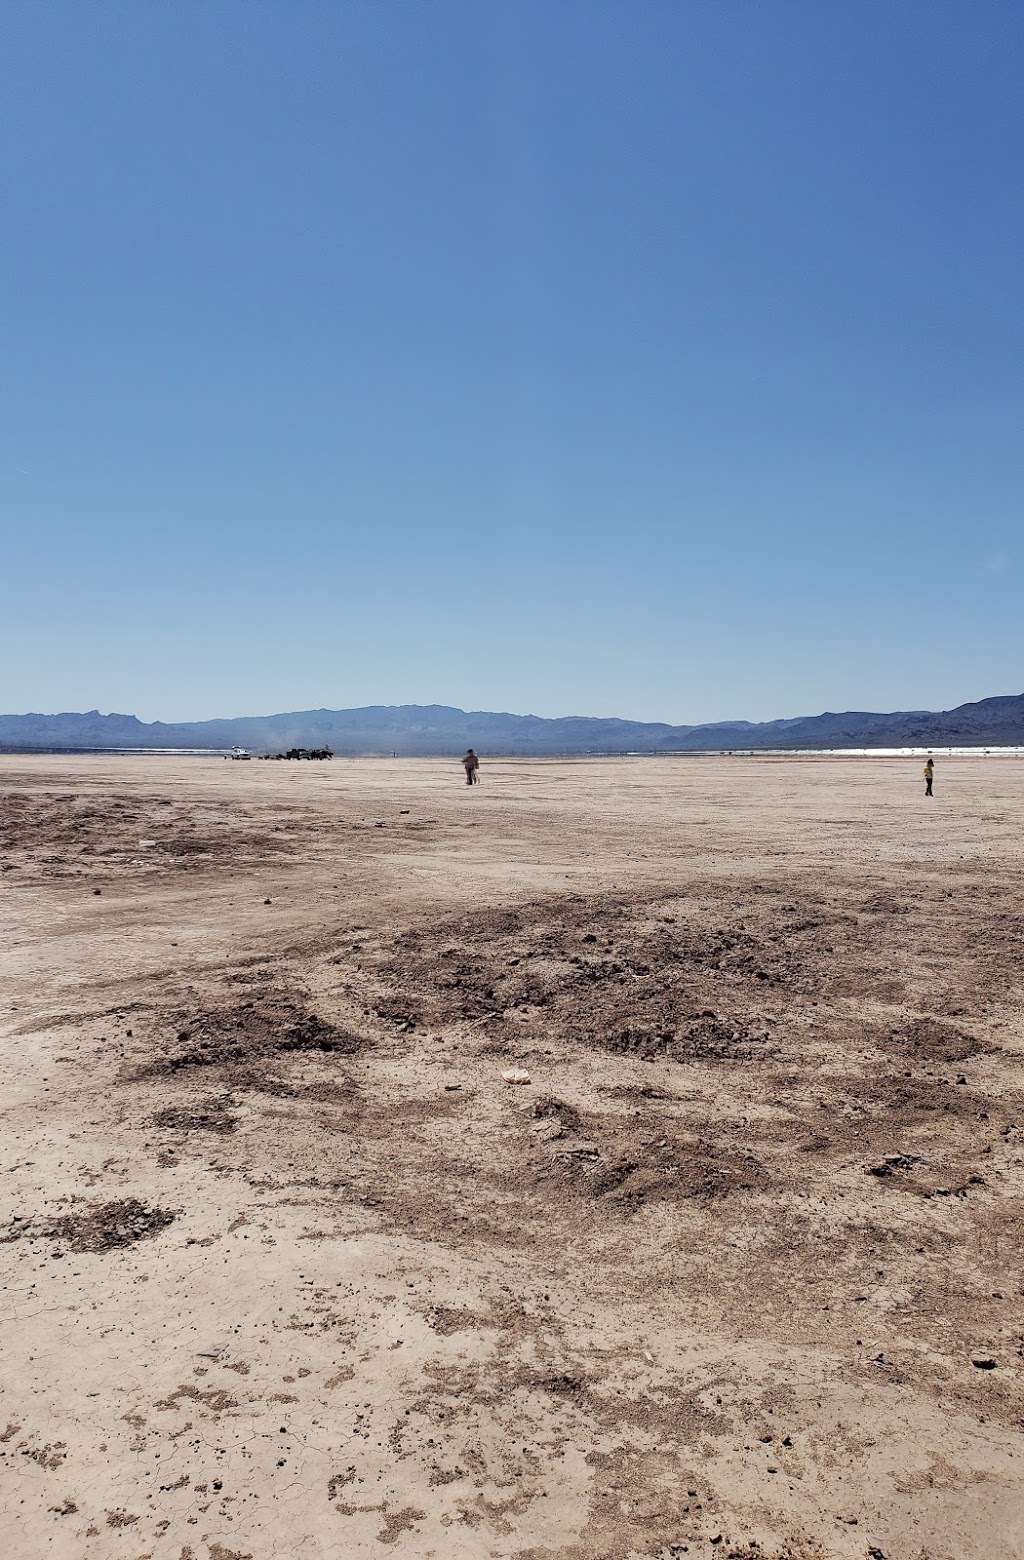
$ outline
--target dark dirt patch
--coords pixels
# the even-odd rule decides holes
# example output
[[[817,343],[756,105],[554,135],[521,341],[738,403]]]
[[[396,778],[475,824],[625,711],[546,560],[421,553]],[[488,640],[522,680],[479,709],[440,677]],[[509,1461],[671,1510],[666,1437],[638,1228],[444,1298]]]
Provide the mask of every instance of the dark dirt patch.
[[[911,906],[890,891],[880,891],[866,898],[860,908],[866,914],[881,916],[901,916],[910,913]]]
[[[205,1009],[183,1016],[176,1026],[176,1038],[167,1044],[165,1054],[137,1071],[136,1078],[164,1077],[189,1069],[214,1067],[236,1069],[258,1061],[299,1053],[318,1053],[345,1056],[355,1055],[369,1043],[364,1037],[343,1029],[313,1013],[301,1003],[285,997],[275,997],[268,993],[259,999],[221,1008]]]
[[[718,906],[709,926],[706,905],[655,894],[628,898],[570,896],[509,911],[486,911],[402,936],[369,956],[378,988],[370,1010],[393,1021],[441,1026],[467,1021],[481,1026],[485,1044],[542,1029],[545,1037],[649,1060],[659,1057],[720,1062],[762,1060],[776,1054],[769,1007],[818,993],[830,979],[836,940],[857,931],[856,918],[823,904],[746,903]]]
[[[640,1100],[660,1102],[670,1101],[676,1098],[671,1092],[650,1084],[616,1084],[599,1086],[599,1093],[608,1098],[630,1100]]]
[[[202,835],[193,834],[159,837],[156,849],[173,858],[180,859],[203,857],[220,859],[243,856],[262,859],[268,856],[284,853],[290,846],[287,840],[256,832],[239,830],[235,833]]]
[[[921,1062],[953,1062],[996,1049],[989,1043],[964,1033],[950,1025],[934,1018],[924,1017],[892,1032],[890,1042],[909,1058]]]
[[[583,1394],[585,1390],[585,1384],[582,1379],[568,1374],[558,1374],[537,1379],[535,1384],[555,1396],[575,1399]]]
[[[378,1017],[404,1027],[413,1027],[418,1021],[418,1015],[413,1005],[403,998],[385,995],[378,998],[374,1004],[374,1010]]]
[[[764,1190],[771,1181],[762,1163],[753,1154],[716,1146],[710,1142],[665,1136],[654,1142],[642,1141],[620,1132],[603,1137],[597,1134],[578,1145],[556,1146],[553,1157],[558,1174],[592,1197],[628,1206],[657,1201],[711,1201],[737,1194]]]
[[[719,1551],[722,1555],[722,1560],[828,1560],[825,1551],[816,1543],[800,1540],[796,1540],[785,1544],[780,1548],[768,1552],[755,1542],[750,1544],[731,1545]],[[672,1546],[669,1552],[673,1555],[677,1554],[682,1555],[683,1551],[680,1546]],[[869,1555],[881,1554],[880,1551],[868,1550]]]
[[[414,1529],[417,1523],[425,1519],[426,1513],[421,1509],[410,1507],[391,1510],[386,1502],[382,1508],[384,1522],[377,1535],[378,1543],[389,1544],[396,1543],[403,1533]]]
[[[954,1069],[946,1076],[919,1076],[909,1072],[854,1076],[847,1074],[821,1075],[822,1095],[826,1098],[825,1113],[816,1121],[805,1119],[792,1145],[803,1152],[848,1151],[853,1147],[882,1156],[906,1141],[903,1135],[908,1129],[932,1139],[949,1147],[952,1133],[964,1130],[972,1139],[990,1117],[994,1126],[1003,1124],[1003,1110],[993,1111],[993,1100],[959,1081]],[[1014,1095],[999,1103],[1011,1110],[1019,1102]],[[927,1141],[918,1135],[915,1143]]]
[[[69,1216],[60,1222],[60,1235],[68,1240],[73,1250],[101,1252],[129,1246],[142,1239],[157,1235],[174,1221],[175,1214],[169,1210],[149,1206],[133,1198],[101,1204],[81,1214]]]
[[[886,1179],[892,1177],[901,1171],[906,1171],[920,1162],[920,1156],[904,1154],[889,1154],[877,1163],[866,1167],[869,1174],[881,1179]]]
[[[769,1058],[777,1051],[767,1030],[754,1031],[741,1020],[724,1019],[707,1010],[677,1030],[659,1031],[634,1024],[595,1036],[596,1043],[613,1054],[634,1056],[643,1060],[662,1058],[678,1061],[746,1061]]]
[[[21,1238],[49,1240],[66,1243],[72,1251],[99,1253],[130,1246],[140,1240],[157,1235],[174,1221],[175,1214],[168,1210],[148,1206],[134,1197],[90,1206],[56,1218],[39,1220],[19,1219],[13,1221],[2,1241],[8,1242]]]
[[[157,1112],[151,1119],[154,1126],[179,1132],[205,1131],[220,1134],[230,1134],[235,1130],[238,1118],[232,1114],[232,1103],[230,1099],[217,1097],[191,1106],[169,1107]]]
[[[432,1329],[442,1336],[449,1336],[459,1331],[480,1328],[495,1324],[485,1316],[466,1308],[457,1308],[441,1306],[433,1306],[427,1314],[427,1320]]]
[[[359,1096],[358,1086],[348,1077],[299,1080],[284,1076],[280,1072],[269,1070],[258,1059],[252,1062],[232,1064],[226,1072],[235,1093],[255,1093],[274,1099],[308,1103],[351,1107]]]
[[[181,1384],[167,1398],[155,1401],[153,1407],[159,1410],[170,1410],[179,1408],[183,1400],[203,1406],[212,1412],[219,1413],[238,1406],[238,1401],[223,1389],[213,1388],[201,1390],[190,1384]]]
[[[79,876],[100,868],[105,877],[113,874],[196,869],[210,861],[238,863],[259,861],[285,853],[288,842],[215,814],[196,817],[187,807],[141,798],[130,792],[109,792],[100,803],[79,795],[20,796],[9,793],[0,794],[0,848],[19,853],[22,870],[45,878]],[[156,841],[153,845],[141,846],[142,839]]]
[[[532,1116],[539,1121],[554,1121],[566,1132],[578,1132],[581,1127],[581,1117],[575,1108],[553,1096],[541,1096],[534,1100],[532,1107]]]
[[[935,1116],[977,1117],[980,1110],[984,1108],[985,1100],[968,1086],[958,1085],[950,1078],[895,1077],[890,1075],[875,1079],[865,1079],[858,1084],[856,1094],[850,1094],[861,1110],[878,1122],[898,1120],[907,1125],[922,1123]]]

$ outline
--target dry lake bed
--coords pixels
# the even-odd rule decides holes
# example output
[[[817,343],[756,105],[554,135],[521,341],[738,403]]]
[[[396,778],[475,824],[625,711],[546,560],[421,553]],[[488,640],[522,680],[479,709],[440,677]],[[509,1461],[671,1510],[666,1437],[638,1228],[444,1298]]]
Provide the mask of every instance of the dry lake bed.
[[[232,762],[213,757],[0,757],[3,1127],[0,1149],[0,1506],[9,1560],[627,1560],[1007,1560],[1024,1555],[1024,760],[943,759],[927,801],[917,759],[772,757],[488,762],[471,791],[456,761]]]

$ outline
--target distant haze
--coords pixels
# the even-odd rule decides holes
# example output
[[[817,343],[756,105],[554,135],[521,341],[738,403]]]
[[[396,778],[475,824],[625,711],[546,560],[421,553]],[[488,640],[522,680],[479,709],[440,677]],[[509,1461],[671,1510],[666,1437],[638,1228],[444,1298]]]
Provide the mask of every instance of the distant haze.
[[[470,746],[488,754],[525,755],[759,749],[842,748],[930,745],[1014,745],[1024,743],[1024,694],[990,698],[946,711],[860,712],[831,713],[759,723],[740,721],[688,726],[590,717],[546,718],[497,712],[467,711],[444,705],[375,706],[346,710],[316,710],[185,723],[141,722],[132,715],[97,712],[0,716],[0,750],[85,750],[101,748],[201,748],[217,750],[239,745],[263,754],[298,747],[330,746],[339,755],[399,754],[408,755],[454,754]]]

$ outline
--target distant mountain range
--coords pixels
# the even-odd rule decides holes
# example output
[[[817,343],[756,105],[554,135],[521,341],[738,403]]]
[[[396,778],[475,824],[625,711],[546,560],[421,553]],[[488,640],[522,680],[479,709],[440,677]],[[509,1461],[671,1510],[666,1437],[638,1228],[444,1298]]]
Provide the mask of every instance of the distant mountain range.
[[[298,747],[328,746],[343,755],[442,755],[458,753],[470,746],[492,755],[567,755],[763,749],[767,750],[960,745],[1024,745],[1024,695],[992,697],[943,712],[831,713],[758,723],[738,721],[690,726],[585,717],[546,718],[489,712],[469,712],[441,705],[378,706],[346,710],[321,710],[184,723],[142,722],[132,715],[90,713],[0,715],[0,751],[192,748],[219,750],[239,745],[261,755]]]

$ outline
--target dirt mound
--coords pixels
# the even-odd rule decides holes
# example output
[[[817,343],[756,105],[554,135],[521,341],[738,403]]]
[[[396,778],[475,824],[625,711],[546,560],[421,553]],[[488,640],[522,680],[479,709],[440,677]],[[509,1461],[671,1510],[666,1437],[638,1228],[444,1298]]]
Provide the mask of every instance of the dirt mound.
[[[956,1062],[984,1052],[991,1052],[994,1048],[986,1042],[961,1032],[952,1026],[937,1019],[924,1017],[891,1034],[890,1039],[908,1058],[924,1062]]]
[[[294,1000],[267,995],[258,1001],[250,1001],[229,1007],[202,1010],[186,1016],[166,1054],[138,1071],[135,1076],[141,1078],[172,1075],[184,1069],[216,1067],[236,1068],[260,1060],[301,1052],[330,1053],[341,1056],[355,1055],[368,1041],[325,1020]]]
[[[580,1396],[585,1390],[585,1383],[578,1377],[562,1373],[536,1379],[534,1383],[542,1389],[557,1396],[574,1398]]]
[[[730,1546],[722,1552],[722,1560],[828,1560],[825,1551],[816,1544],[798,1540],[767,1552],[756,1540],[737,1546]],[[671,1546],[669,1553],[673,1555],[682,1554],[682,1546]],[[872,1550],[867,1551],[870,1556],[879,1555],[880,1551]]]
[[[662,1089],[655,1085],[627,1083],[626,1084],[599,1085],[599,1092],[608,1098],[634,1101],[639,1100],[660,1102],[673,1100],[675,1096],[669,1091]]]
[[[50,1240],[64,1242],[72,1251],[99,1253],[130,1246],[142,1239],[156,1235],[174,1221],[175,1213],[161,1208],[149,1206],[134,1197],[94,1205],[51,1220],[15,1219],[4,1239],[6,1243],[21,1238]]]
[[[582,1112],[556,1096],[542,1094],[532,1103],[527,1128],[533,1180],[543,1200],[561,1203],[567,1191],[630,1213],[643,1204],[655,1202],[706,1202],[767,1189],[772,1183],[770,1175],[747,1141],[683,1136],[659,1110],[648,1111],[639,1119],[626,1119],[621,1112]]]
[[[677,1029],[659,1032],[634,1024],[595,1037],[600,1047],[618,1055],[632,1055],[644,1060],[663,1058],[678,1061],[747,1061],[757,1058],[765,1059],[774,1053],[770,1035],[765,1029],[754,1030],[742,1020],[722,1018],[712,1011],[706,1011]]]
[[[886,891],[880,891],[868,897],[861,906],[862,911],[866,914],[888,916],[905,915],[910,913],[911,907],[894,893]]]
[[[889,1074],[858,1080],[853,1087],[835,1094],[835,1109],[830,1127],[830,1135],[840,1136],[842,1123],[853,1127],[858,1134],[881,1135],[884,1142],[896,1124],[901,1127],[918,1126],[940,1116],[976,1119],[982,1102],[978,1094],[968,1086],[939,1078]]]
[[[180,1132],[204,1131],[222,1134],[230,1134],[235,1130],[238,1118],[231,1113],[232,1101],[228,1098],[216,1097],[191,1106],[169,1107],[157,1112],[151,1119],[154,1126]]]
[[[764,1190],[770,1183],[766,1169],[754,1155],[717,1147],[708,1141],[666,1137],[654,1142],[641,1141],[619,1132],[602,1139],[600,1131],[588,1137],[557,1143],[552,1155],[559,1176],[590,1196],[629,1206],[655,1201],[713,1201],[738,1193]]]
[[[571,1105],[553,1096],[540,1096],[533,1102],[532,1114],[537,1122],[548,1122],[556,1124],[564,1132],[577,1132],[581,1130],[582,1123],[579,1113]]]
[[[412,1010],[409,1002],[401,997],[383,995],[374,1004],[374,1010],[379,1018],[406,1028],[413,1028],[418,1020],[418,1014]]]
[[[692,903],[653,895],[630,898],[572,896],[561,902],[540,901],[509,912],[486,912],[401,935],[374,955],[372,971],[379,987],[367,1011],[399,1023],[443,1026],[464,1021],[522,1031],[542,1027],[545,1037],[637,1057],[718,1062],[763,1060],[776,1053],[764,1007],[776,990],[815,992],[828,975],[836,930],[846,937],[856,921],[815,905],[727,907],[712,927]]]
[[[665,1141],[663,1145],[654,1146],[596,1170],[590,1184],[596,1194],[627,1202],[656,1200],[716,1200],[736,1193],[760,1190],[768,1185],[768,1176],[757,1158],[719,1150],[707,1142]]]

